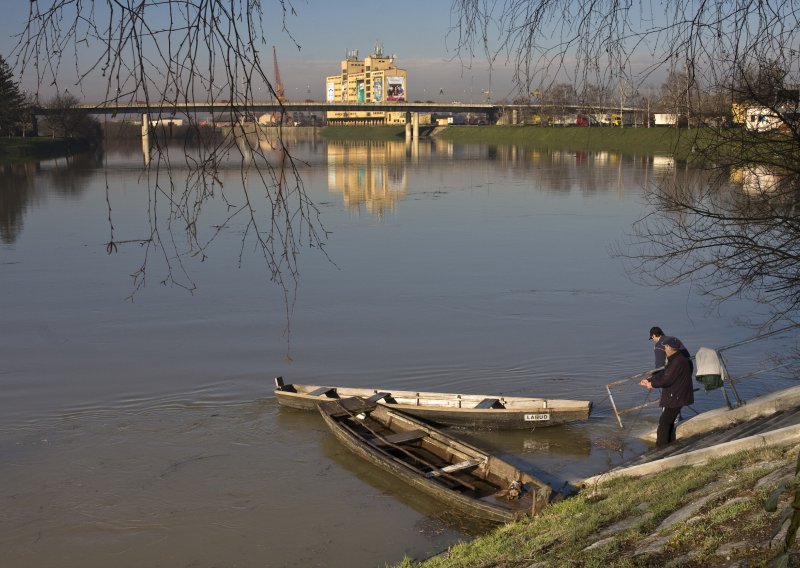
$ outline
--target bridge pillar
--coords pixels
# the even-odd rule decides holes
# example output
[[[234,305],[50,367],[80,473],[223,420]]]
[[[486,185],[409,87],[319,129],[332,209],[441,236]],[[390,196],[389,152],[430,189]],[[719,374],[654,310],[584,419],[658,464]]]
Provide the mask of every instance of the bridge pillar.
[[[413,130],[413,140],[419,140],[419,113],[415,112],[412,116]]]
[[[405,139],[407,143],[411,141],[412,137],[411,113],[411,112],[406,110],[405,117]]]
[[[142,114],[142,125],[141,129],[142,139],[142,147],[145,167],[148,167],[150,163],[150,128],[149,117],[147,113]]]

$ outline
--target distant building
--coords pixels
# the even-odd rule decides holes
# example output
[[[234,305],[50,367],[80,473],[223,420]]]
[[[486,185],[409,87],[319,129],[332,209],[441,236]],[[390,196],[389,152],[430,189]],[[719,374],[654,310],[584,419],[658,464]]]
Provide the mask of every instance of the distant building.
[[[341,61],[339,74],[326,77],[326,102],[379,103],[407,102],[408,83],[406,70],[395,67],[395,56],[385,56],[380,45],[376,45],[375,53],[360,61],[356,50],[349,51],[345,59]],[[400,124],[405,122],[405,113],[397,113],[366,110],[362,111],[332,111],[327,114],[328,123]]]
[[[157,118],[150,121],[151,127],[162,126],[183,126],[184,120],[180,118]]]
[[[778,90],[774,98],[774,102],[770,107],[751,101],[732,104],[731,111],[732,123],[743,125],[749,130],[763,131],[780,130],[786,130],[800,121],[800,89],[796,88]]]
[[[655,126],[668,126],[677,127],[679,119],[678,115],[673,113],[654,113],[653,116]]]

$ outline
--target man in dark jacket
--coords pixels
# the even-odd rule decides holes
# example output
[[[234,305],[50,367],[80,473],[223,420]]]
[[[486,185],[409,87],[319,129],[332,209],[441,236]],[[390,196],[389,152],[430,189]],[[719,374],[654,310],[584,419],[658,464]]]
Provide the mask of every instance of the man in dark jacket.
[[[654,388],[662,388],[660,403],[662,410],[658,425],[656,447],[662,447],[675,440],[675,420],[679,414],[681,407],[694,403],[692,376],[693,365],[681,350],[682,344],[677,338],[669,337],[662,341],[664,346],[668,364],[663,372],[654,374],[648,379],[644,379],[639,383],[649,389]]]

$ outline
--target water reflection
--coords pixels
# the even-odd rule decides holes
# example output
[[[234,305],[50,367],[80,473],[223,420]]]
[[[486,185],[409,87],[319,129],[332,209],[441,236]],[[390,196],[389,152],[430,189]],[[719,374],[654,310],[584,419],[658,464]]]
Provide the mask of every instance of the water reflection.
[[[608,255],[608,245],[645,212],[640,189],[658,170],[652,158],[602,153],[566,152],[441,142],[359,144],[295,141],[290,148],[303,163],[300,172],[331,233],[331,256],[342,270],[335,270],[319,256],[303,255],[301,294],[292,309],[294,360],[285,358],[284,297],[262,277],[260,252],[242,244],[247,220],[220,231],[206,263],[183,256],[201,285],[198,294],[152,285],[133,303],[123,302],[137,254],[103,255],[97,240],[108,222],[106,198],[110,200],[120,236],[137,238],[146,226],[152,177],[143,176],[139,141],[106,152],[103,162],[52,162],[5,169],[1,206],[6,236],[15,246],[1,246],[4,264],[0,309],[9,330],[2,344],[0,456],[0,482],[9,497],[3,505],[10,525],[3,552],[8,565],[150,566],[171,555],[180,564],[343,565],[375,565],[432,554],[468,534],[469,528],[435,515],[438,508],[339,446],[316,414],[280,410],[274,400],[253,404],[272,389],[263,372],[313,384],[387,385],[459,392],[491,392],[593,400],[596,410],[587,424],[525,433],[475,432],[475,443],[532,472],[550,473],[557,488],[564,480],[598,474],[639,449],[632,429],[655,426],[656,416],[644,415],[619,430],[602,386],[652,362],[652,344],[643,336],[654,318],[692,346],[733,343],[746,335],[735,323],[752,305],[737,301],[733,315],[704,312],[705,302],[682,287],[655,291],[633,285]],[[204,206],[197,227],[202,235],[230,216],[226,206],[263,193],[254,175],[242,184],[241,160],[230,159],[214,171],[226,187]],[[359,192],[374,199],[375,210],[397,209],[391,224],[349,214],[342,189],[330,200],[328,149],[335,176],[357,201]],[[172,146],[171,174],[181,183],[190,173],[184,145]],[[697,393],[697,409],[721,406],[720,393]],[[637,401],[645,395],[638,386],[624,396]],[[272,210],[263,198],[255,204],[259,213]],[[668,174],[677,178],[688,174],[681,166]],[[731,371],[737,374],[744,364],[732,359]]]
[[[287,138],[284,145],[277,144],[274,133],[249,132],[234,139],[238,145],[238,160],[230,156],[217,165],[220,171],[235,171],[253,164],[257,158],[282,169],[287,165],[287,148],[293,158],[310,165],[321,162],[325,164],[329,191],[341,195],[343,204],[350,210],[364,209],[379,218],[391,211],[409,194],[409,168],[421,163],[446,162],[456,165],[467,161],[472,165],[491,161],[514,167],[509,174],[530,183],[531,189],[557,194],[568,194],[576,190],[584,194],[613,191],[623,195],[640,191],[652,175],[663,175],[674,171],[674,159],[667,157],[622,155],[610,152],[573,152],[525,148],[514,146],[464,145],[436,139],[407,143],[403,141],[323,141],[315,136]],[[14,242],[22,230],[25,211],[43,200],[47,192],[66,197],[81,195],[90,179],[104,168],[131,167],[130,157],[140,140],[108,140],[104,153],[94,153],[36,163],[16,164],[0,164],[0,183],[3,191],[0,197],[0,237],[5,244]],[[749,187],[772,174],[753,170],[735,175]],[[191,142],[166,149],[171,155],[182,155],[200,150]],[[189,170],[184,160],[170,160],[171,173],[178,176]]]
[[[472,443],[481,447],[490,448],[495,451],[510,454],[530,454],[547,453],[555,456],[559,455],[577,457],[586,456],[590,454],[592,446],[591,436],[585,424],[575,424],[552,428],[533,429],[529,431],[500,431],[490,430],[477,432],[457,429],[451,429],[453,434],[470,439]]]
[[[759,165],[753,165],[747,167],[733,168],[730,177],[733,182],[741,185],[743,191],[749,194],[760,194],[777,191],[779,185],[786,176],[767,166]]]
[[[12,163],[0,163],[0,239],[3,243],[10,244],[14,243],[20,235],[24,225],[24,215],[29,208],[43,203],[49,193],[62,197],[79,198],[85,190],[91,171],[102,165],[102,156],[96,153],[88,153],[72,157],[38,162]]]
[[[399,141],[385,141],[387,142],[353,143],[330,142],[327,146],[327,175],[329,191],[341,194],[344,203],[348,208],[357,210],[364,206],[370,212],[379,217],[392,210],[398,200],[407,194],[408,186],[408,176],[406,162],[406,143]]]

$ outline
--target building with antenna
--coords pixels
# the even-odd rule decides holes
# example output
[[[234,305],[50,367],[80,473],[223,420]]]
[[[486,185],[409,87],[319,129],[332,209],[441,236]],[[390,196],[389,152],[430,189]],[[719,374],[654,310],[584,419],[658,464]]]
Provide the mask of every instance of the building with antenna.
[[[358,59],[358,50],[348,50],[345,59],[340,62],[340,74],[326,77],[326,86],[325,90],[327,102],[373,103],[407,102],[408,83],[406,70],[395,67],[395,55],[384,55],[382,46],[376,42],[374,53],[366,57],[363,61]],[[405,112],[363,111],[328,111],[327,118],[330,123],[391,124],[405,124]]]

